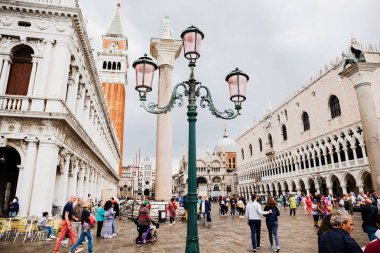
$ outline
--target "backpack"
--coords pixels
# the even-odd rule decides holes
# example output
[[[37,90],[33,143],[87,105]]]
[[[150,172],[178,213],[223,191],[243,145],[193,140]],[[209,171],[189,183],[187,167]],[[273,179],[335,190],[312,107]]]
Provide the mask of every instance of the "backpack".
[[[89,224],[91,228],[94,228],[96,223],[95,218],[93,216],[89,216],[89,218],[90,224]]]

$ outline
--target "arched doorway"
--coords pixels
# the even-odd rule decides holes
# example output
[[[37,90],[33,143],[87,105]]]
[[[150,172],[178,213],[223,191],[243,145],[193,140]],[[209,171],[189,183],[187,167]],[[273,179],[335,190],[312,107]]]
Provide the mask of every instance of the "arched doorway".
[[[306,195],[307,193],[304,181],[301,179],[300,178],[299,184],[300,182],[301,192],[302,194]]]
[[[16,194],[17,184],[19,172],[19,168],[16,166],[21,164],[21,159],[19,154],[16,149],[9,146],[0,148],[0,216],[8,215],[9,203],[12,201]]]
[[[198,192],[198,196],[208,196],[208,192],[207,179],[203,177],[198,177],[197,180],[197,186]]]
[[[334,175],[331,177],[331,181],[332,187],[333,195],[342,195],[342,190],[341,188],[339,179]]]
[[[309,187],[310,193],[311,194],[312,194],[313,196],[316,191],[315,185],[314,181],[310,178],[308,182],[309,182],[309,185],[310,189]]]
[[[353,192],[358,193],[359,191],[357,186],[356,185],[356,181],[352,175],[348,173],[345,178],[345,180],[347,187],[347,193]]]
[[[364,190],[365,194],[366,192],[370,192],[370,194],[374,190],[372,182],[371,175],[369,172],[364,172],[362,175],[362,181],[364,186]]]
[[[150,190],[149,189],[145,189],[144,192],[144,196],[149,196],[150,194]]]
[[[324,195],[327,195],[328,193],[326,182],[326,178],[321,176],[320,176],[317,178],[320,189],[320,193]]]
[[[289,188],[287,182],[284,182],[284,189],[286,193],[289,192]]]
[[[32,67],[32,58],[33,50],[28,46],[24,45],[21,45],[14,47],[11,53],[13,58],[12,64],[10,69],[8,82],[6,90],[6,94],[15,95],[25,96],[28,92],[28,88],[31,75]]]

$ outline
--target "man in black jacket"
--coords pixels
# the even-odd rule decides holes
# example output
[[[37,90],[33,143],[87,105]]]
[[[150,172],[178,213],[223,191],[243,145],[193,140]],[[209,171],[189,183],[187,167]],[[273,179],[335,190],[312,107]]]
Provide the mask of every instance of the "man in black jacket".
[[[321,234],[318,239],[318,253],[361,253],[363,252],[360,247],[356,242],[350,235],[353,229],[353,225],[352,218],[349,214],[339,213],[334,213],[331,217],[330,222],[333,228]]]
[[[361,212],[361,214],[363,222],[362,226],[363,230],[368,236],[370,241],[377,239],[375,235],[376,232],[378,228],[377,227],[376,221],[378,213],[378,209],[376,205],[373,205],[373,203],[371,199],[367,198],[364,202],[359,204],[353,208],[354,213],[355,212]]]

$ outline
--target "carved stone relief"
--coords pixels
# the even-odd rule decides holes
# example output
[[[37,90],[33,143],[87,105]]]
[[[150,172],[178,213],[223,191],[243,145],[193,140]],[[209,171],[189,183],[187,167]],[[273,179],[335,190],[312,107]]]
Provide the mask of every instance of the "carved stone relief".
[[[15,19],[12,17],[8,15],[5,16],[0,19],[1,24],[5,25],[3,26],[8,26],[12,25]]]

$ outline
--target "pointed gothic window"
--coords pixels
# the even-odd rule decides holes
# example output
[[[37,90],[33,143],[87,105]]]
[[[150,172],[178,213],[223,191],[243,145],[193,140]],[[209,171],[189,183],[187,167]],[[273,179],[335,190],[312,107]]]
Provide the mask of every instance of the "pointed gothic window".
[[[268,143],[271,149],[272,147],[273,149],[273,140],[271,134],[268,134]]]
[[[341,115],[340,105],[339,100],[335,95],[332,95],[329,100],[329,105],[331,113],[331,118],[334,118]]]
[[[283,141],[286,141],[287,139],[287,130],[285,125],[282,125],[282,131]]]
[[[103,63],[103,69],[106,69],[107,67],[107,62],[105,60]]]
[[[244,160],[244,151],[245,150],[241,149],[242,160]]]
[[[111,67],[111,62],[108,62],[107,69],[109,69],[110,71]]]
[[[252,144],[249,144],[250,156],[252,156],[253,155]]]
[[[121,63],[119,61],[117,64],[117,70],[121,70]]]
[[[259,147],[260,153],[263,149],[262,148],[262,141],[260,137],[259,140]]]
[[[116,70],[116,62],[113,62],[112,66],[112,70]]]
[[[310,125],[309,116],[307,112],[303,112],[302,117],[303,124],[304,130],[305,131],[310,130]]]

